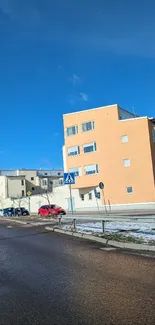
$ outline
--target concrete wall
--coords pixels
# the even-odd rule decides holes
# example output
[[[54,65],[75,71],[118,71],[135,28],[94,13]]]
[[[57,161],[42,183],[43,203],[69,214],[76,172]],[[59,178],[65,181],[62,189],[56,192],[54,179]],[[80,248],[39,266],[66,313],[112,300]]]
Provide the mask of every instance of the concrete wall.
[[[97,210],[100,205],[101,208],[101,200],[97,199],[97,202],[94,193],[94,191],[90,189],[86,189],[81,192],[79,190],[75,189],[73,190],[72,191],[72,196],[75,203],[74,208],[75,206],[75,210],[90,210],[88,209],[94,208],[94,210]],[[69,187],[67,186],[63,186],[61,187],[54,188],[54,189],[53,193],[49,194],[48,195],[50,199],[51,204],[56,204],[63,207],[64,209],[68,210],[70,197]],[[44,204],[48,204],[48,202],[46,194],[41,194],[43,195],[37,195],[31,196],[30,200],[31,204],[31,212],[37,212],[39,207]],[[20,200],[20,205],[24,207],[28,208],[28,198],[22,198],[24,199]],[[4,204],[5,206],[3,207],[8,207],[13,205],[12,201],[8,199],[9,200],[5,200]],[[92,200],[89,200],[89,196],[88,193],[89,193],[92,192]],[[14,200],[16,206],[19,206],[19,200]],[[84,194],[84,202],[81,198],[81,194]]]
[[[90,202],[88,195],[88,189],[83,190],[72,189],[72,195],[75,201],[75,212],[85,211],[96,212],[96,211],[100,213],[105,210],[105,205],[102,204],[101,200],[95,199],[94,192],[89,189],[89,193],[92,192],[92,199]],[[126,204],[121,204],[109,205],[108,199],[105,199],[106,209],[108,213],[113,212],[129,211],[133,212],[138,210],[139,211],[146,211],[151,210],[155,215],[155,203],[153,202],[142,203]],[[54,189],[54,193],[49,195],[50,200],[51,204],[56,204],[62,207],[68,211],[68,202],[70,195],[68,185],[63,187],[57,188]],[[31,209],[31,213],[37,213],[38,209],[41,205],[48,204],[48,199],[47,201],[46,195],[38,195],[34,196],[31,196],[30,201]],[[5,208],[14,206],[15,207],[19,207],[19,205],[28,209],[28,198],[24,198],[19,201],[18,199],[13,201],[10,199],[6,199],[0,200],[0,208]],[[81,200],[81,193],[86,195],[84,201]]]

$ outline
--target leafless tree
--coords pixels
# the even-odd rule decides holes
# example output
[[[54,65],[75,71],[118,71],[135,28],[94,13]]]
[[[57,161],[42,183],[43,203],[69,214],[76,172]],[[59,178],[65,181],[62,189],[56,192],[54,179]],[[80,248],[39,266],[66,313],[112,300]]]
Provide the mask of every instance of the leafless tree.
[[[47,191],[49,190],[46,190],[46,192],[41,194],[41,197],[46,199],[48,203],[48,205],[51,205],[50,198],[50,194],[52,193]]]
[[[12,199],[14,204],[19,208],[21,208],[21,204],[25,202],[26,202],[26,198],[22,197],[18,195],[17,196],[17,197]]]

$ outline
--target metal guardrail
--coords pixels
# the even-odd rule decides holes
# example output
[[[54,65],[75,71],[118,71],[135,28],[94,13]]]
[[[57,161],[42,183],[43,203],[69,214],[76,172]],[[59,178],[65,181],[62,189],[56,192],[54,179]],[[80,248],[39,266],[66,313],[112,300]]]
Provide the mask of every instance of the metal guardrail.
[[[101,222],[102,230],[103,234],[105,231],[105,223],[108,222],[114,222],[118,221],[123,222],[132,222],[130,221],[137,223],[135,222],[144,223],[154,223],[155,225],[155,217],[149,218],[151,217],[119,217],[115,216],[117,217],[108,217],[98,218],[84,217],[83,220],[89,220],[90,222],[99,221]],[[61,216],[60,218],[59,216],[59,225],[60,229],[62,225],[62,220],[72,220],[73,224],[73,228],[75,232],[76,228],[77,220],[81,222],[82,222],[82,218],[77,218],[73,216],[71,217],[66,216],[68,217]]]

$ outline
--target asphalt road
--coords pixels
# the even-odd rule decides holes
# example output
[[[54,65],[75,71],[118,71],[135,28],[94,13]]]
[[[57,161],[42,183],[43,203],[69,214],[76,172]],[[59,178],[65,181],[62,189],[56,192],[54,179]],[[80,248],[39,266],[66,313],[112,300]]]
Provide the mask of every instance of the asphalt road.
[[[0,225],[0,325],[34,325],[32,324],[40,325],[46,324],[75,325],[96,325],[100,324],[105,325],[155,325],[155,259],[127,254],[117,251],[101,251],[98,244],[88,242],[53,233],[40,233],[44,230],[37,228],[8,228],[4,225]]]

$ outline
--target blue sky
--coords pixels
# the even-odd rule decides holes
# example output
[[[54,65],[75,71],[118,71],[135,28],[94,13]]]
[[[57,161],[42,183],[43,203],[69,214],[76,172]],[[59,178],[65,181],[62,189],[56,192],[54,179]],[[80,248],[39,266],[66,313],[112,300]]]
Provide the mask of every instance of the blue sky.
[[[116,103],[125,108],[131,110],[133,106],[137,115],[144,115],[155,116],[155,18],[155,2],[150,0],[146,1],[102,0],[91,1],[81,0],[59,0],[55,1],[49,0],[0,0],[0,108],[1,112],[0,137],[0,169],[11,168],[57,168],[62,167],[62,159],[61,148],[63,144],[63,137],[62,114],[79,110]]]

